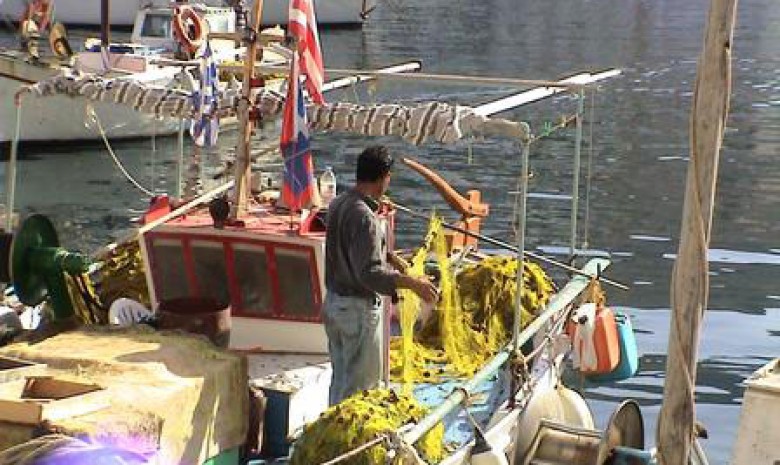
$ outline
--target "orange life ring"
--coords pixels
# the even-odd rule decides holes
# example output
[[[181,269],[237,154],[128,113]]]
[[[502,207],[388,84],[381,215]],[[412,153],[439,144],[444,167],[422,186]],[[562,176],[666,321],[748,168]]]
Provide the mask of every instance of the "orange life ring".
[[[48,29],[52,14],[53,6],[49,1],[35,0],[33,2],[29,3],[24,10],[20,19],[20,29],[24,32],[22,25],[25,21],[32,20],[36,25],[40,33]]]
[[[175,37],[188,53],[194,54],[200,47],[206,35],[206,26],[205,22],[196,12],[192,7],[185,5],[175,7],[173,18],[173,24]]]

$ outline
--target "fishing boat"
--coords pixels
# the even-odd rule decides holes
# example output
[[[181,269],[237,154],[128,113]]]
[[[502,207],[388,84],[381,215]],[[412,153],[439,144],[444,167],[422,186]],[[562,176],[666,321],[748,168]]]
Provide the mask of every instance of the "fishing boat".
[[[102,60],[100,52],[81,52],[76,55],[76,65],[70,65],[55,57],[44,57],[37,63],[30,63],[25,53],[4,49],[0,55],[0,118],[3,122],[0,132],[0,142],[8,143],[13,139],[15,122],[18,118],[20,122],[19,140],[24,141],[59,141],[100,140],[100,131],[92,124],[87,125],[92,119],[90,114],[98,115],[108,135],[113,138],[124,138],[170,134],[178,130],[180,122],[173,120],[160,120],[125,109],[116,109],[100,103],[92,105],[84,101],[57,98],[47,101],[32,99],[19,100],[18,93],[20,88],[63,73],[95,71],[95,66],[101,66]],[[178,69],[153,65],[154,56],[142,48],[134,48],[128,53],[111,53],[112,76],[118,79],[147,84],[176,86],[185,84],[177,78]],[[58,112],[65,108],[71,118],[62,118]]]
[[[365,21],[375,6],[375,2],[364,0],[328,0],[316,2],[317,13],[320,23],[324,25],[359,26]],[[68,24],[79,25],[101,25],[100,0],[81,1],[77,0],[53,0],[57,20]],[[170,1],[125,0],[112,2],[108,22],[114,26],[132,27],[135,23],[137,11],[147,6],[159,7],[170,5]],[[284,0],[264,0],[263,5],[263,25],[270,26],[287,23],[288,2]],[[0,3],[0,15],[5,18],[18,19],[29,2],[25,0],[6,0]],[[220,7],[230,3],[222,0],[207,0],[198,2],[193,2],[215,7]],[[251,5],[252,1],[244,3]]]
[[[100,103],[91,104],[87,100],[72,98],[55,98],[51,100],[23,99],[20,93],[22,87],[59,75],[97,74],[123,82],[158,85],[171,88],[186,87],[189,81],[179,68],[161,66],[158,62],[162,56],[157,43],[144,43],[144,39],[148,39],[149,31],[141,29],[136,33],[139,43],[127,44],[110,43],[108,27],[104,27],[101,39],[81,52],[65,53],[52,47],[52,53],[39,56],[15,50],[3,50],[0,54],[0,136],[0,142],[10,142],[14,135],[14,128],[19,131],[18,141],[67,141],[100,140],[102,136],[118,139],[173,134],[181,128],[178,120],[154,118],[126,109],[112,110],[111,106]],[[204,13],[214,22],[216,17],[232,18],[229,10],[221,9]],[[136,14],[145,18],[146,9]],[[67,36],[62,32],[62,38],[67,44]]]
[[[201,310],[213,316],[230,308],[230,346],[244,355],[250,386],[263,393],[264,404],[262,453],[267,456],[287,457],[302,427],[326,411],[329,367],[320,310],[323,302],[323,227],[318,212],[303,216],[283,210],[269,202],[253,204],[235,221],[219,216],[220,202],[214,203],[226,189],[218,190],[175,210],[164,204],[150,210],[138,235],[152,306],[160,312]],[[414,390],[426,399],[433,412],[404,427],[394,436],[398,452],[409,451],[446,417],[447,442],[454,446],[433,463],[467,463],[479,454],[514,455],[524,460],[534,457],[548,458],[555,433],[572,428],[591,439],[594,455],[617,445],[601,439],[603,435],[593,429],[593,419],[578,394],[561,386],[558,369],[566,347],[555,344],[575,300],[608,265],[608,260],[594,259],[551,299],[533,322],[479,366],[472,378],[454,376],[443,382],[416,382]],[[498,137],[519,137],[526,143],[532,140],[526,125],[488,116],[513,106],[507,102],[529,100],[528,93],[457,111],[441,102],[408,109],[411,116],[423,112],[437,115],[427,123],[401,135],[411,140],[455,143],[467,130]],[[486,211],[475,192],[467,199],[450,193],[448,198],[462,207],[461,243],[480,234],[474,225]],[[385,107],[359,108],[336,104],[331,108],[312,109],[312,127],[338,120],[345,110],[359,114],[388,114]],[[630,405],[610,425],[610,431],[632,430],[624,445],[637,447],[637,417]],[[5,354],[58,367],[67,362],[26,348],[10,347]],[[535,338],[539,344],[521,369],[517,364],[520,347]],[[231,454],[240,443],[234,436],[224,449],[212,449],[216,455]],[[615,72],[592,75],[586,73],[570,83],[597,81]],[[404,130],[403,120],[380,120],[376,126]],[[551,95],[565,88],[565,83],[548,83],[559,87],[538,90]],[[111,335],[86,335],[110,345]],[[395,432],[388,431],[377,439],[388,443]],[[275,108],[267,101],[254,99],[260,108]],[[393,225],[397,211],[390,209],[386,220]],[[166,454],[182,453],[187,447],[170,448]],[[81,349],[75,349],[66,356],[82,358]],[[160,445],[176,439],[164,433]],[[110,358],[128,359],[120,353],[111,352]],[[297,441],[306,444],[305,432]],[[224,332],[225,326],[215,326],[217,332]],[[50,339],[51,344],[68,333]]]

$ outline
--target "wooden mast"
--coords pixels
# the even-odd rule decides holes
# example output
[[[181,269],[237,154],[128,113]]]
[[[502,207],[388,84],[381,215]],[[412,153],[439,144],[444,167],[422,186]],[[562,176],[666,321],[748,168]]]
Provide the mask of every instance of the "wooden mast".
[[[258,39],[262,13],[263,0],[254,0],[252,13],[253,23],[244,63],[242,99],[239,103],[238,116],[241,126],[239,142],[237,149],[234,179],[235,183],[234,196],[231,211],[231,219],[236,219],[243,216],[246,212],[250,186],[251,168],[250,146],[253,129],[253,123],[250,118],[250,99],[254,74],[254,64],[259,44]]]
[[[657,442],[660,463],[664,465],[689,464],[692,444],[694,440],[694,392],[700,331],[708,296],[708,271],[707,252],[709,247],[719,158],[729,107],[731,83],[731,52],[737,0],[712,0],[704,36],[704,45],[699,60],[690,120],[690,160],[688,166],[679,249],[674,267],[671,285],[671,305],[672,311],[663,401],[657,429]]]
[[[101,0],[101,48],[104,53],[108,53],[110,42],[110,0]]]

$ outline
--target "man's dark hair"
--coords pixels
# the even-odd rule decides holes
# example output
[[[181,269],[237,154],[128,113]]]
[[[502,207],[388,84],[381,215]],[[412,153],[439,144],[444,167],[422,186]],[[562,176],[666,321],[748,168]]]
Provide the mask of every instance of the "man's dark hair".
[[[367,147],[358,158],[356,170],[356,178],[357,182],[374,182],[384,177],[392,168],[394,161],[387,148],[381,145]]]

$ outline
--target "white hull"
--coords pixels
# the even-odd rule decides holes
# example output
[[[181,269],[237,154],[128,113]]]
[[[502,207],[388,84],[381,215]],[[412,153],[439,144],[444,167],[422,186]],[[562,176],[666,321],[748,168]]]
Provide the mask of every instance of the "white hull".
[[[777,420],[780,416],[780,358],[774,360],[755,372],[746,382],[747,386],[742,407],[739,427],[732,461],[732,465],[771,464],[777,464],[780,457],[780,435],[778,431]]]
[[[21,108],[20,142],[41,141],[77,141],[100,140],[101,136],[96,124],[87,124],[89,106],[93,107],[109,139],[116,139],[168,135],[178,132],[180,122],[176,119],[158,119],[135,111],[131,108],[99,102],[89,102],[85,99],[62,96],[39,98],[25,93]],[[7,57],[0,57],[0,142],[8,142],[12,140],[16,124],[16,108],[14,104],[14,96],[21,86],[33,83],[57,74],[56,68],[31,65],[19,59]],[[172,76],[161,75],[159,83],[169,82]]]
[[[345,25],[362,23],[361,13],[363,8],[363,0],[320,0],[315,2],[318,24],[340,24]],[[67,24],[100,25],[100,0],[54,0],[55,8],[55,20]],[[149,0],[124,0],[120,1],[112,1],[110,5],[110,22],[112,26],[132,26],[137,12],[141,7],[150,4]],[[264,25],[286,24],[287,18],[288,0],[265,0],[263,10],[262,21]],[[28,0],[5,0],[0,2],[0,16],[15,19],[20,17]],[[210,6],[223,6],[224,2],[220,0],[205,0],[200,2]],[[157,0],[150,2],[157,5],[166,5],[170,3]],[[247,8],[252,2],[246,2]],[[370,0],[369,5],[375,3]]]

